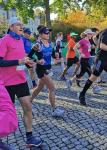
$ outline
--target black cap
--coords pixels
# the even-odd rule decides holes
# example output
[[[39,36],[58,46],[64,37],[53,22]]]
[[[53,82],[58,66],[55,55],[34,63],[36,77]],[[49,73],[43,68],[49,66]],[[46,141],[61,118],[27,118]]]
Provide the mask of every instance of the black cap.
[[[49,30],[47,27],[44,27],[39,30],[39,34],[49,34],[50,31]]]
[[[25,33],[31,34],[30,28],[24,28],[23,32],[24,30],[24,34]]]

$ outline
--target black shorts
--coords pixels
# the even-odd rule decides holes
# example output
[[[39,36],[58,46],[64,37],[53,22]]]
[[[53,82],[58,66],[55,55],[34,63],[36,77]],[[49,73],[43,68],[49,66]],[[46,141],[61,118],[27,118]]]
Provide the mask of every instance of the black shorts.
[[[41,66],[42,65],[37,65],[36,69],[36,73],[39,79],[41,79],[41,78],[45,76],[43,75],[48,75],[48,71],[46,71],[51,69],[51,65]]]
[[[105,61],[98,59],[96,59],[95,64],[93,68],[93,70],[92,74],[98,77],[99,75],[100,77],[100,73],[101,74],[103,70],[107,72],[107,60]]]
[[[79,59],[76,57],[72,58],[68,58],[67,61],[67,67],[71,67],[72,65],[77,63],[78,61],[79,63]]]
[[[6,88],[10,96],[13,103],[15,102],[15,96],[16,94],[17,98],[25,97],[26,96],[30,96],[30,93],[29,88],[27,82],[23,83],[15,85],[10,86],[6,86]]]
[[[51,68],[51,63],[50,65],[46,65],[45,68],[46,70],[50,70]]]

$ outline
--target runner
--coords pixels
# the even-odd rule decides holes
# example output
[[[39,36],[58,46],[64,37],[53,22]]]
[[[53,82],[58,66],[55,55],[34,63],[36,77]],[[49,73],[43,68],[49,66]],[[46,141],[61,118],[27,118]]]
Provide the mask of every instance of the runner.
[[[59,62],[61,62],[61,68],[63,72],[65,66],[64,61],[64,59],[62,55],[62,50],[64,47],[62,44],[63,37],[63,33],[61,31],[59,34],[58,32],[56,39],[55,44],[54,48],[55,46],[54,51],[53,57],[54,59],[54,63],[57,64]]]
[[[80,65],[81,65],[80,69],[80,73],[74,76],[71,80],[67,80],[67,84],[68,88],[70,88],[72,84],[72,83],[74,80],[78,80],[87,72],[90,77],[91,73],[91,67],[89,63],[90,53],[91,48],[91,44],[90,44],[89,40],[92,36],[93,32],[89,29],[88,29],[83,32],[84,36],[84,38],[79,41],[74,47],[75,52],[77,50],[81,51],[80,52]]]
[[[69,39],[68,46],[68,50],[66,56],[67,61],[67,65],[62,73],[60,77],[61,80],[66,80],[65,77],[65,75],[68,69],[74,64],[76,64],[77,65],[73,74],[73,76],[76,74],[80,65],[79,60],[76,56],[76,53],[73,48],[74,48],[74,47],[76,43],[75,41],[78,34],[73,32],[71,34],[70,32],[70,37],[72,38]]]
[[[24,36],[22,38],[24,43],[25,53],[26,51],[26,56],[30,53],[32,45],[32,43],[30,39],[31,37],[31,32],[29,28],[24,28]],[[35,76],[34,69],[35,67],[31,68],[28,68],[28,70],[26,70],[26,74],[28,77],[30,73],[30,77],[32,81],[32,85],[29,85],[31,88],[33,84],[33,88],[37,86],[36,82],[35,79],[36,81]],[[29,80],[28,82],[30,83]],[[28,71],[29,69],[29,73]]]
[[[63,115],[63,110],[56,108],[55,107],[55,88],[53,82],[51,78],[48,74],[49,72],[47,71],[51,69],[51,60],[52,50],[52,46],[50,42],[49,41],[49,29],[46,27],[44,27],[39,30],[40,38],[41,39],[40,42],[36,43],[36,44],[33,48],[31,52],[28,56],[32,59],[34,59],[35,62],[36,60],[37,65],[36,70],[37,75],[39,79],[38,85],[37,86],[34,90],[32,96],[32,102],[33,100],[39,93],[43,88],[45,84],[46,86],[49,90],[49,100],[51,104],[52,108],[52,116],[58,116],[58,117]],[[35,60],[35,55],[36,55],[36,59]]]
[[[91,49],[90,53],[91,55],[89,60],[90,66],[91,64],[91,69],[93,69],[94,61],[96,53],[97,46],[96,45],[93,39],[94,35],[95,37],[99,32],[100,31],[96,28],[91,28],[92,32],[93,32],[93,36],[92,35],[91,39],[89,39],[91,45]],[[92,89],[94,94],[95,94],[99,93],[102,89],[101,86],[98,86],[98,83],[102,82],[102,80],[100,76],[97,78],[97,84],[95,84],[93,85],[93,89]]]
[[[92,61],[91,61],[94,65],[94,60],[93,56],[95,56],[99,50],[98,49],[94,41],[93,42],[93,37],[90,42],[90,44],[91,42],[94,47],[92,49],[92,54],[91,52],[92,57]],[[95,28],[91,28],[92,32],[94,32],[94,35],[92,36],[95,36],[100,32],[99,29]],[[102,77],[99,76],[97,79],[97,83],[99,84],[102,83],[106,83],[106,81],[104,81],[103,82]]]
[[[102,31],[97,35],[96,34],[96,38],[93,40],[96,41],[97,47],[98,45],[99,50],[98,54],[96,56],[96,61],[94,67],[94,69],[91,75],[87,81],[82,91],[80,92],[79,97],[80,104],[85,105],[86,105],[85,95],[87,91],[95,80],[100,76],[103,70],[105,70],[107,73],[107,29],[106,29]]]
[[[23,69],[23,64],[28,64],[26,65],[33,66],[34,64],[35,63],[31,60],[25,58],[25,52],[23,42],[21,36],[23,32],[23,26],[19,19],[16,17],[12,17],[9,21],[9,27],[8,34],[3,37],[0,41],[0,73],[2,73],[4,84],[10,96],[13,103],[15,103],[15,95],[16,95],[20,102],[23,110],[23,114],[25,127],[26,129],[27,147],[36,146],[40,146],[42,142],[39,138],[35,138],[32,133],[32,109],[31,98],[27,82],[26,81],[25,73]]]

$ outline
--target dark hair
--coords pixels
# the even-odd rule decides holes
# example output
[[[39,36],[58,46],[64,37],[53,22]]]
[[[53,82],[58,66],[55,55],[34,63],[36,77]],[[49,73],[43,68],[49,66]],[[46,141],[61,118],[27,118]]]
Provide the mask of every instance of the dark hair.
[[[10,27],[7,31],[7,33],[8,35],[10,31]]]
[[[37,28],[38,33],[40,29],[46,26],[43,25],[39,25]]]
[[[92,32],[96,32],[100,30],[97,28],[91,28]]]
[[[52,28],[49,28],[49,31],[52,32],[53,31]]]

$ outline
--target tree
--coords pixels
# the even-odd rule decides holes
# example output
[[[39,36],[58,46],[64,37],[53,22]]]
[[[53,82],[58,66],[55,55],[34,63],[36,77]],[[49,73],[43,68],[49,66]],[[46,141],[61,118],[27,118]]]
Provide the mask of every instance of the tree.
[[[51,27],[50,12],[49,0],[44,0],[45,10],[46,17],[45,15],[46,19],[46,25],[49,27]]]
[[[6,10],[10,8],[16,8],[17,12],[18,12],[19,16],[21,16],[24,22],[27,22],[28,18],[34,18],[34,9],[39,6],[43,7],[44,8],[46,13],[45,12],[46,16],[46,25],[50,26],[49,27],[51,26],[50,15],[50,11],[49,0],[1,0],[0,3],[1,4],[3,5]]]
[[[87,8],[88,7],[90,11],[89,13],[95,10],[98,11],[96,10],[100,10],[102,16],[103,14],[104,17],[107,16],[107,6],[106,8],[107,4],[107,0],[84,0],[84,4],[83,2],[84,6],[84,9],[86,7]]]
[[[4,30],[5,32],[7,28],[7,23],[5,19],[1,16],[0,17],[0,34],[2,34]]]
[[[56,12],[54,13],[58,13],[60,19],[60,16],[62,19],[62,16],[65,16],[67,11],[71,11],[72,9],[72,11],[81,10],[81,5],[79,4],[83,1],[81,0],[54,0],[54,2],[51,6],[51,11]]]

